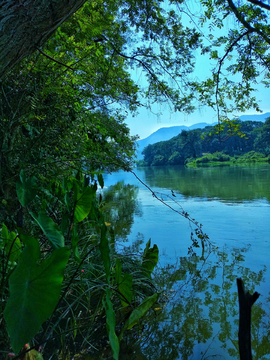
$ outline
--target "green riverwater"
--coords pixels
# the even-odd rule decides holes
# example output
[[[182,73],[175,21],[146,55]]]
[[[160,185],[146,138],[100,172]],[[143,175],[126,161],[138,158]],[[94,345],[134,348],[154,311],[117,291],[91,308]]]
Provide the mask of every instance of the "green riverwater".
[[[259,300],[253,305],[252,322],[252,339],[253,359],[270,359],[270,269],[269,265],[270,245],[269,239],[270,221],[270,165],[225,167],[190,169],[179,166],[142,168],[135,169],[136,175],[156,193],[163,201],[176,210],[184,209],[190,216],[203,225],[203,229],[213,245],[210,251],[202,252],[202,248],[194,249],[193,255],[188,254],[188,249],[191,245],[190,235],[192,231],[188,220],[167,207],[155,198],[149,190],[131,173],[121,172],[105,176],[105,185],[109,191],[114,191],[115,209],[108,215],[115,228],[118,240],[126,241],[125,246],[133,246],[133,250],[151,238],[152,244],[156,243],[160,250],[160,263],[156,278],[161,288],[165,289],[163,297],[170,300],[164,305],[160,304],[159,314],[151,320],[145,329],[144,335],[139,341],[143,357],[134,355],[134,359],[164,360],[189,359],[238,359],[237,337],[238,329],[238,304],[236,278],[241,276],[246,286],[251,292],[258,291],[260,295]],[[109,187],[118,183],[116,190]],[[119,241],[119,249],[123,244]],[[171,189],[176,196],[172,196]]]

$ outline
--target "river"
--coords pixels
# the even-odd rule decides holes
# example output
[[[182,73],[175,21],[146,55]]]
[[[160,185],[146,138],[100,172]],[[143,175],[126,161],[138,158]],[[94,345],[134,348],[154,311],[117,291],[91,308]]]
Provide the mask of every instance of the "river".
[[[254,359],[270,359],[270,302],[270,269],[268,265],[270,252],[269,232],[270,228],[270,165],[265,165],[252,166],[214,167],[191,169],[179,166],[135,168],[134,173],[120,172],[104,176],[106,189],[118,183],[118,197],[122,215],[116,211],[111,221],[120,222],[124,216],[124,223],[119,223],[118,228],[124,228],[124,231],[118,230],[118,238],[123,240],[126,246],[143,245],[150,237],[152,244],[157,244],[160,251],[160,260],[156,278],[169,301],[162,308],[157,318],[150,322],[145,331],[146,335],[140,342],[144,358],[150,360],[207,359],[238,359],[237,339],[238,325],[238,306],[236,278],[241,276],[246,286],[251,292],[258,291],[261,296],[253,306],[252,319],[252,346]],[[191,232],[194,232],[194,225],[181,215],[182,210],[201,225],[212,245],[206,247],[204,252],[201,247],[191,247]],[[129,194],[126,200],[123,194]],[[162,200],[157,200],[153,193]],[[119,248],[124,243],[120,241]]]

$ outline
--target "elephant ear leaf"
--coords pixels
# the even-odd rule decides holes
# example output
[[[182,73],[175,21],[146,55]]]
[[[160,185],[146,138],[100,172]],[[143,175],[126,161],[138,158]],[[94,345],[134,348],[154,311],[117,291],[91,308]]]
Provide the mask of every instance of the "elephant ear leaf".
[[[124,331],[130,329],[139,322],[139,321],[156,302],[157,302],[159,295],[158,293],[154,293],[153,295],[146,298],[144,300],[140,305],[133,310],[126,322],[119,336],[119,340],[121,341]]]
[[[37,193],[38,188],[37,185],[37,180],[34,176],[27,179],[24,170],[23,171],[22,169],[20,174],[19,179],[16,184],[16,190],[18,198],[23,207],[27,205],[33,200]]]
[[[92,187],[88,187],[84,189],[82,193],[77,194],[77,199],[75,203],[75,207],[74,216],[76,222],[81,222],[89,213],[92,207],[92,202],[95,196],[95,192],[93,188]]]
[[[9,282],[10,295],[4,311],[4,316],[13,349],[16,353],[37,334],[43,322],[47,320],[54,310],[59,300],[65,267],[69,258],[70,252],[66,247],[59,248],[53,251],[50,257],[46,258],[43,262],[40,263],[40,251],[38,241],[19,230],[20,237],[25,245],[24,249],[18,261],[18,265],[10,277]]]
[[[157,264],[159,256],[159,250],[156,244],[154,244],[152,248],[150,248],[151,242],[150,238],[149,241],[147,243],[143,254],[143,258],[142,265],[145,270],[148,277],[151,277],[151,274]]]
[[[64,237],[60,229],[56,223],[48,216],[44,210],[40,211],[37,217],[33,212],[30,212],[31,215],[40,227],[45,235],[46,235],[49,241],[50,241],[54,248],[61,247],[65,246],[64,245]]]
[[[15,232],[11,232],[9,233],[7,228],[5,224],[3,224],[2,227],[2,231],[1,233],[4,244],[5,252],[8,257],[8,260],[14,262],[12,261],[17,261],[21,253],[21,244],[20,240]]]

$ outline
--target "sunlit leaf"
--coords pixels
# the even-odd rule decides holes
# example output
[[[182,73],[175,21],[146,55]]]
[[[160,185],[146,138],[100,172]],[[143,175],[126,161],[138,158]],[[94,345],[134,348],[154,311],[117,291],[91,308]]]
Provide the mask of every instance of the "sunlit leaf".
[[[94,198],[95,194],[95,192],[92,187],[88,187],[84,189],[82,193],[77,195],[77,200],[75,206],[74,216],[76,221],[79,222],[86,218],[90,211],[92,206],[92,202]]]
[[[21,244],[20,240],[15,232],[11,232],[9,233],[7,228],[5,224],[3,224],[2,229],[2,237],[4,244],[5,251],[9,261],[17,261],[21,253]]]

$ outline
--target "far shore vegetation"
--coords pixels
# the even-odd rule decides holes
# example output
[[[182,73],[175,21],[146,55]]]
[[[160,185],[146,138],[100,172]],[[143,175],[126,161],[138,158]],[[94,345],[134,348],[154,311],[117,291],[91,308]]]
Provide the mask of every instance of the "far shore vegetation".
[[[137,166],[152,166],[175,165],[185,165],[189,167],[206,166],[226,166],[243,164],[248,163],[270,163],[270,148],[269,144],[270,136],[270,117],[264,123],[256,121],[245,121],[235,120],[232,129],[231,124],[224,124],[224,126],[208,126],[203,129],[197,129],[189,131],[184,130],[178,135],[167,141],[164,141],[149,145],[143,150],[144,160],[137,161]]]

